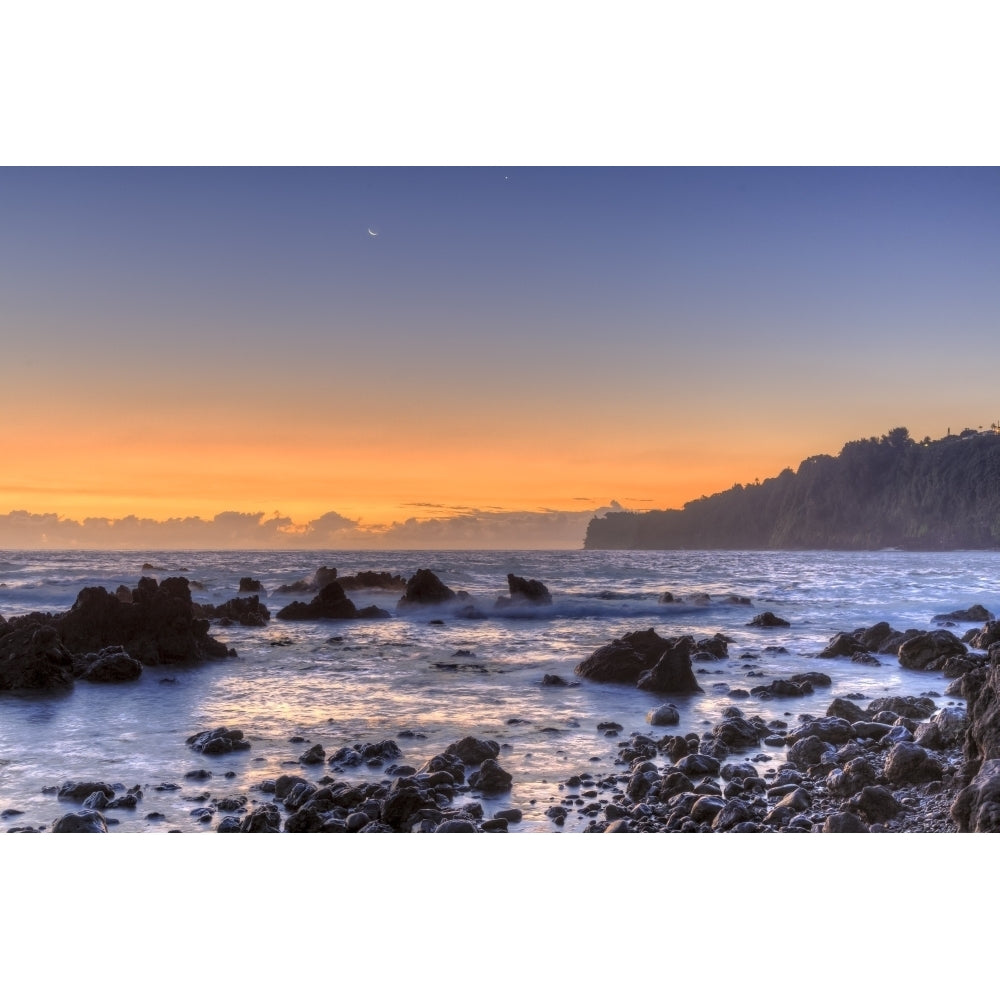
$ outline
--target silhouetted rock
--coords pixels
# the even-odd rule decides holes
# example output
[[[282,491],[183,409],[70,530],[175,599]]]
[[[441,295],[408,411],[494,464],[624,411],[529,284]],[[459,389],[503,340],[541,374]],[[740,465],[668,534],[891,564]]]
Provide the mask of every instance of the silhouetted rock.
[[[399,575],[395,575],[387,571],[361,571],[355,574],[337,578],[339,582],[345,591],[359,589],[367,589],[393,591],[406,590],[407,580]]]
[[[239,582],[239,593],[249,593],[262,594],[266,595],[266,592],[262,586],[260,581],[250,577],[242,577]]]
[[[249,749],[251,745],[249,741],[243,739],[243,730],[224,727],[217,727],[211,730],[199,732],[187,738],[185,742],[198,752],[205,754],[216,755]]]
[[[220,659],[230,654],[225,646],[208,635],[209,621],[195,618],[187,579],[170,577],[161,584],[144,576],[132,593],[132,602],[127,604],[101,586],[83,588],[70,611],[55,615],[36,613],[12,619],[0,628],[0,689],[66,687],[74,677],[86,673],[92,665],[84,656],[120,646],[125,654],[145,665]]]
[[[336,580],[332,580],[323,587],[310,603],[295,601],[278,611],[276,615],[278,619],[295,621],[325,619],[352,619],[358,617],[357,609],[351,600],[347,598],[341,586]]]
[[[91,809],[84,809],[77,812],[64,815],[54,822],[52,828],[52,833],[108,833],[106,820],[98,811]]]
[[[93,683],[121,683],[137,679],[142,674],[142,666],[140,662],[127,654],[121,646],[106,647],[95,654],[87,654],[84,658],[87,665],[80,679]]]
[[[266,606],[261,603],[259,595],[255,594],[243,598],[237,597],[217,606],[209,604],[194,604],[195,615],[211,620],[222,620],[230,623],[234,622],[244,626],[264,626],[270,619],[270,613]]]
[[[439,604],[455,598],[459,595],[448,587],[429,569],[420,569],[407,581],[405,593],[400,599],[397,606],[401,608]]]
[[[900,645],[898,655],[899,664],[907,669],[929,671],[940,670],[948,658],[964,654],[966,650],[964,645],[957,637],[947,630],[943,629],[922,633],[907,640]]]
[[[980,604],[976,604],[965,610],[958,610],[943,614],[937,614],[933,616],[932,621],[939,621],[986,622],[994,619],[994,615]]]
[[[756,616],[747,624],[750,626],[771,628],[784,627],[790,627],[789,622],[775,615],[771,611],[766,611]]]
[[[537,580],[520,577],[508,572],[507,579],[510,596],[497,598],[496,607],[524,604],[547,605],[552,604],[552,598],[546,586]]]

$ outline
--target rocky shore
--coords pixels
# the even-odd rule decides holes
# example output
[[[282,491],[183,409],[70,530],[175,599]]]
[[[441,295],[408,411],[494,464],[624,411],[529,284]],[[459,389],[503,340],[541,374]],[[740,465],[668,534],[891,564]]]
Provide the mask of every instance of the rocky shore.
[[[825,715],[766,720],[731,704],[708,732],[679,734],[677,710],[668,702],[650,711],[647,722],[664,736],[625,731],[613,720],[597,727],[615,747],[613,766],[598,773],[584,765],[567,774],[558,787],[562,798],[544,813],[553,831],[620,832],[1000,832],[1000,623],[979,606],[945,616],[932,629],[898,632],[885,621],[834,636],[816,658],[896,656],[902,668],[927,675],[929,684],[942,686],[919,697],[832,697]],[[296,766],[244,789],[186,794],[182,786],[155,788],[195,802],[189,815],[219,832],[509,832],[517,829],[524,815],[503,803],[518,778],[505,762],[506,745],[473,734],[430,753],[419,765],[403,763],[398,738],[415,736],[406,730],[391,738],[328,750],[319,744],[303,747]],[[57,615],[37,613],[0,622],[0,689],[61,688],[79,681],[112,684],[134,680],[145,666],[216,659],[236,654],[207,634],[212,619],[259,627],[271,618],[257,587],[240,587],[251,594],[216,607],[194,604],[185,578],[143,579],[132,589],[85,588],[69,611]],[[668,696],[700,693],[695,665],[724,660],[729,656],[726,635],[662,637],[651,628],[616,638],[578,663],[575,673],[589,683],[625,684]],[[55,832],[104,832],[115,826],[115,810],[139,811],[148,788],[73,778],[49,789],[68,809],[50,828]],[[292,602],[279,619],[386,617],[354,606],[331,570],[322,567],[310,603]],[[449,606],[458,617],[478,613],[465,593],[452,591],[427,569],[408,580],[397,606],[401,613],[416,605]],[[253,736],[221,724],[188,737],[186,752],[211,760],[251,750]],[[786,700],[829,686],[830,678],[818,669],[743,691],[733,688],[730,697]],[[510,575],[500,606],[550,602],[545,585]],[[193,768],[187,778],[196,784],[212,777],[209,768]],[[399,579],[372,574],[369,579],[399,591]],[[39,829],[16,825],[17,809],[4,812],[15,833]],[[948,630],[958,622],[977,623],[960,637]],[[762,614],[747,625],[767,629],[775,625]],[[566,683],[548,674],[542,684]]]

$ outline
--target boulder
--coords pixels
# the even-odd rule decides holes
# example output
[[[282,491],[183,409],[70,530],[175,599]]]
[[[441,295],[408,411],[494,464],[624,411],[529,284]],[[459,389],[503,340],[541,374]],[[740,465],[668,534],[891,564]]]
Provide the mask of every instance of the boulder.
[[[58,620],[50,614],[34,613],[18,618],[12,618],[0,628],[0,690],[35,689],[54,689],[71,687],[74,681],[74,655],[63,641],[53,622]]]
[[[448,587],[429,569],[419,569],[407,582],[405,592],[396,606],[401,609],[422,606],[440,604],[455,599],[459,595]]]
[[[184,577],[167,578],[160,584],[144,576],[132,593],[132,604],[124,603],[101,586],[81,589],[72,609],[52,619],[64,646],[76,655],[99,651],[111,646],[120,646],[130,656],[147,665],[189,662],[228,657],[230,651],[222,644],[208,635],[209,622],[196,616],[188,582]]]
[[[825,819],[821,832],[826,833],[866,833],[870,831],[867,826],[856,814],[849,812],[840,812],[832,814]]]
[[[237,597],[217,606],[209,604],[194,604],[195,612],[198,616],[211,620],[225,619],[239,624],[243,626],[264,626],[270,619],[270,613],[266,606],[262,604],[258,593],[244,598]]]
[[[1000,832],[1000,758],[992,758],[983,762],[974,778],[958,795],[952,803],[951,814],[960,832]]]
[[[238,593],[245,593],[264,594],[266,597],[266,592],[262,586],[260,581],[250,577],[244,577],[240,579]]]
[[[676,707],[671,704],[665,704],[652,709],[647,713],[646,720],[648,724],[656,726],[667,726],[680,724],[680,716]]]
[[[496,607],[504,607],[514,605],[548,605],[552,603],[552,598],[546,586],[542,583],[533,579],[527,579],[508,572],[507,579],[510,596],[497,598]]]
[[[841,745],[850,741],[854,735],[852,724],[845,719],[833,716],[825,716],[807,722],[788,732],[785,739],[792,744],[806,737],[814,736],[827,743]]]
[[[294,601],[277,612],[276,617],[282,620],[298,621],[328,619],[354,619],[358,617],[357,609],[351,600],[347,598],[340,584],[335,579],[325,585],[309,603]]]
[[[680,641],[664,651],[653,667],[639,675],[636,685],[639,690],[662,693],[698,693],[703,690],[697,683],[694,676],[689,646],[686,642]]]
[[[239,824],[239,832],[248,833],[279,833],[281,828],[281,817],[278,808],[272,803],[265,803],[255,807]]]
[[[472,766],[480,765],[488,759],[496,759],[499,754],[500,746],[496,741],[479,739],[475,737],[468,736],[448,746],[444,755],[456,757],[462,763]]]
[[[771,611],[766,611],[754,617],[747,625],[749,626],[769,628],[776,628],[780,627],[784,628],[791,627],[789,622],[775,615]]]
[[[842,632],[834,636],[825,648],[816,655],[820,658],[850,657],[858,653],[865,653],[869,651],[862,641],[853,634]]]
[[[975,604],[964,610],[958,610],[947,613],[937,614],[933,616],[932,621],[979,622],[986,622],[994,620],[994,615],[981,604]]]
[[[889,790],[883,786],[872,784],[863,788],[849,799],[848,806],[850,810],[861,815],[869,823],[883,823],[895,817],[903,808]]]
[[[65,814],[54,822],[52,828],[52,833],[108,833],[108,828],[105,819],[98,811],[91,809],[84,809],[77,812]]]
[[[406,590],[407,580],[401,576],[393,574],[387,571],[361,571],[356,574],[337,578],[345,591],[363,589],[368,590],[401,591]]]
[[[217,755],[250,749],[251,743],[244,739],[242,730],[223,727],[218,727],[211,730],[199,732],[187,738],[185,742],[197,752],[212,755]]]
[[[695,680],[691,664],[690,650],[695,646],[690,635],[672,639],[661,637],[652,628],[642,631],[632,632],[601,647],[574,668],[577,675],[602,683],[618,683],[638,686],[643,690],[678,693],[693,693],[702,691]]]
[[[899,742],[893,746],[886,758],[884,769],[886,779],[893,783],[907,783],[918,784],[941,779],[943,772],[943,767],[940,761],[923,748],[912,742]]]
[[[937,707],[934,701],[930,697],[898,696],[889,696],[875,699],[869,703],[868,710],[872,717],[883,711],[891,713],[895,715],[917,720],[927,718],[936,711]]]
[[[942,629],[922,633],[907,640],[900,645],[897,655],[900,665],[906,669],[928,671],[940,670],[948,658],[965,654],[966,650],[964,645],[957,637],[947,630]]]
[[[142,666],[140,662],[127,654],[121,646],[112,646],[93,654],[87,654],[84,659],[87,665],[81,676],[82,679],[91,683],[121,683],[137,679],[142,674]]]
[[[485,794],[499,794],[510,790],[513,783],[512,775],[505,771],[494,758],[488,758],[483,761],[479,770],[469,776],[469,786]]]

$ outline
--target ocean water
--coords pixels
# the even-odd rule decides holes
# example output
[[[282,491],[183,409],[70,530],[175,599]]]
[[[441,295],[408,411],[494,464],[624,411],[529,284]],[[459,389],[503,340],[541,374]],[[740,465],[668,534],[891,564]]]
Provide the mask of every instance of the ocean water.
[[[145,791],[138,810],[108,810],[112,832],[212,832],[224,813],[205,823],[192,814],[210,798],[243,794],[252,802],[271,800],[253,787],[263,779],[297,772],[314,781],[333,772],[328,764],[299,765],[298,754],[318,742],[330,756],[342,747],[392,738],[415,768],[462,736],[473,735],[501,743],[500,763],[515,779],[510,794],[482,799],[485,815],[516,805],[525,817],[511,832],[557,831],[544,811],[564,798],[560,784],[573,775],[614,773],[618,742],[636,731],[654,736],[707,732],[727,707],[794,725],[801,713],[823,714],[834,696],[932,693],[939,705],[962,703],[945,695],[942,676],[905,671],[888,655],[875,667],[814,657],[835,633],[886,621],[897,629],[934,627],[931,616],[980,603],[1000,613],[1000,553],[664,552],[150,552],[0,552],[0,616],[68,609],[84,586],[135,586],[140,576],[186,576],[196,601],[217,604],[237,595],[240,577],[260,579],[272,620],[263,628],[213,626],[210,633],[237,650],[237,657],[193,666],[147,667],[137,682],[110,686],[79,683],[67,693],[0,693],[0,827],[46,827],[78,806],[57,800],[54,789],[68,780],[99,780]],[[273,594],[276,587],[309,577],[321,566],[336,567],[340,575],[383,569],[407,578],[419,568],[431,568],[452,590],[466,590],[485,616],[467,620],[438,607],[401,613],[396,592],[352,592],[355,605],[377,604],[393,616],[384,620],[284,622],[272,617],[285,603],[307,596]],[[573,667],[600,646],[631,631],[651,627],[664,636],[725,634],[730,640],[729,660],[694,664],[703,694],[670,697],[576,679]],[[808,697],[789,699],[734,698],[730,693],[813,669],[829,674],[834,684]],[[251,750],[209,759],[190,750],[186,737],[219,724],[243,729]],[[498,610],[509,573],[541,580],[553,595],[552,606]],[[762,775],[784,760],[782,749],[763,747],[734,757],[753,759]],[[650,727],[646,713],[666,701],[679,708],[679,726]],[[789,628],[761,629],[747,624],[765,610],[789,621]],[[383,778],[382,770],[361,766],[337,774],[356,781]],[[597,726],[608,721],[621,725],[621,737],[609,738]],[[569,686],[542,685],[544,674],[558,674]],[[570,815],[562,832],[579,830],[585,822]],[[213,777],[195,781],[187,773],[205,767]],[[659,603],[666,590],[680,601]]]

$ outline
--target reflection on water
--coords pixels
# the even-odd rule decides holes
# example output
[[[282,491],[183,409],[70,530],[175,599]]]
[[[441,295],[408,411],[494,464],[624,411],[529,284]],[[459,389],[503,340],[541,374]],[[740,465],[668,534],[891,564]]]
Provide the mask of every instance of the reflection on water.
[[[599,722],[617,721],[625,739],[632,731],[662,736],[645,722],[650,709],[670,700],[681,713],[676,733],[705,732],[734,703],[746,714],[793,724],[801,713],[823,714],[834,696],[932,693],[944,705],[942,677],[903,671],[893,657],[880,657],[878,667],[814,658],[834,633],[887,620],[897,628],[930,627],[931,615],[976,603],[999,604],[990,588],[1000,564],[996,553],[445,553],[182,553],[102,554],[10,554],[0,566],[0,613],[7,617],[33,610],[66,610],[82,586],[135,584],[143,561],[168,567],[182,565],[206,586],[194,599],[219,604],[236,594],[240,576],[254,575],[270,593],[264,600],[273,613],[296,595],[274,596],[276,586],[309,576],[320,565],[337,566],[343,574],[374,568],[407,576],[427,565],[452,587],[467,590],[487,617],[471,620],[452,617],[438,609],[400,616],[394,608],[399,595],[371,592],[354,596],[358,605],[377,604],[395,615],[380,621],[296,623],[273,620],[264,628],[213,627],[213,634],[238,650],[238,658],[190,667],[151,667],[134,683],[112,687],[82,684],[63,694],[3,694],[0,707],[0,810],[23,810],[5,825],[48,825],[71,808],[51,791],[65,781],[89,779],[143,786],[145,797],[136,811],[118,810],[114,829],[149,832],[214,830],[191,814],[200,795],[248,794],[256,781],[299,772],[314,780],[334,773],[328,765],[300,765],[302,749],[319,742],[330,755],[343,746],[395,738],[406,764],[418,767],[457,738],[472,734],[499,741],[503,766],[515,776],[513,792],[488,803],[488,811],[514,804],[526,813],[522,830],[552,829],[543,811],[561,798],[559,783],[572,774],[612,772],[618,742],[597,729]],[[663,635],[728,636],[730,659],[695,665],[703,695],[666,697],[617,686],[576,683],[573,667],[600,645],[633,630],[653,627]],[[829,674],[833,684],[797,700],[736,698],[731,692],[813,669]],[[543,580],[553,595],[553,606],[526,613],[497,612],[493,603],[506,592],[507,572]],[[184,741],[196,732],[220,725],[242,728],[252,750],[210,760],[195,754]],[[763,609],[790,620],[789,629],[761,630],[747,625]],[[781,749],[761,748],[760,770],[779,764]],[[381,779],[382,770],[345,770],[350,780]],[[559,675],[567,686],[542,685],[544,674]],[[203,781],[186,776],[202,766],[213,773]],[[657,603],[666,590],[681,599],[676,604]],[[748,599],[752,605],[726,603],[729,594]],[[693,594],[711,594],[708,604],[694,604]]]

